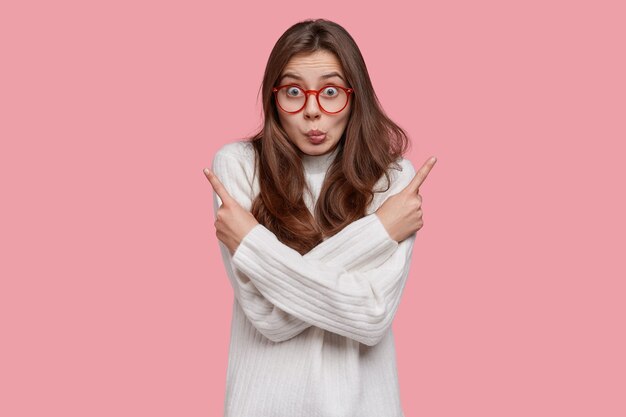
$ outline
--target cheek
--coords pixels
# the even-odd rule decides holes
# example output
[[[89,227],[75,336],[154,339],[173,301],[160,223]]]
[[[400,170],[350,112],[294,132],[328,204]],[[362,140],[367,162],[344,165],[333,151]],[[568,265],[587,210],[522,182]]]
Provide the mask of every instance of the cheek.
[[[351,109],[352,105],[350,104],[349,104],[346,109],[343,110],[341,115],[341,119],[340,123],[345,126],[349,120],[351,115]]]
[[[289,117],[285,117],[284,115],[280,114],[279,116],[279,120],[283,129],[288,131],[290,128],[292,124]]]
[[[345,128],[348,122],[350,114],[349,113],[344,114],[339,118],[336,121],[335,125],[339,128]]]

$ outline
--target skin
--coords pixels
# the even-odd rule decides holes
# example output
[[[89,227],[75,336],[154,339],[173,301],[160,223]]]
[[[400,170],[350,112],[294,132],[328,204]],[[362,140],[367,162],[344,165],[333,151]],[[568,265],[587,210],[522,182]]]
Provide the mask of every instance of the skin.
[[[294,114],[286,113],[279,109],[279,121],[293,144],[302,152],[309,155],[322,155],[332,151],[337,146],[349,120],[351,109],[352,98],[341,112],[333,114],[326,113],[320,109],[314,95],[309,94],[303,110]],[[349,87],[341,65],[338,59],[333,53],[323,50],[308,54],[300,54],[294,56],[288,61],[280,76],[288,72],[300,76],[303,80],[287,77],[281,79],[280,85],[295,84],[306,90],[318,90],[330,84],[345,87]],[[305,133],[312,129],[316,129],[327,133],[324,143],[319,144],[311,143]],[[337,76],[325,79],[320,77],[331,72],[339,73],[343,80]]]
[[[292,143],[302,152],[309,155],[323,155],[335,149],[348,123],[351,110],[351,102],[340,112],[332,115],[321,111],[314,96],[309,94],[303,111],[291,114],[279,110],[279,120]],[[393,240],[400,242],[423,227],[422,212],[422,198],[418,190],[436,162],[436,157],[431,157],[422,166],[408,185],[400,192],[388,198],[375,212]],[[223,204],[217,209],[215,225],[217,238],[224,243],[232,255],[248,232],[259,224],[252,214],[243,208],[230,195],[214,173],[206,167],[203,172]],[[308,55],[296,55],[289,60],[281,75],[288,71],[300,76],[302,80],[287,77],[281,80],[280,85],[295,83],[306,90],[318,90],[329,84],[348,87],[347,83],[338,77],[322,79],[321,75],[335,71],[345,79],[340,63],[335,55],[327,51],[319,51]],[[326,132],[326,141],[316,145],[309,141],[306,132],[311,129],[316,129]]]

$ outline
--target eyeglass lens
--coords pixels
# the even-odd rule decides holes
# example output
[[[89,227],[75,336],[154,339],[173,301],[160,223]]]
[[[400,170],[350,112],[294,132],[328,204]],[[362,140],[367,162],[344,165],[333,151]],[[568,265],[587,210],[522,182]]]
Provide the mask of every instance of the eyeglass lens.
[[[319,94],[319,102],[324,111],[329,112],[336,112],[342,109],[346,104],[348,99],[348,95],[343,89],[331,86],[325,86]],[[277,93],[277,97],[280,107],[286,111],[291,112],[301,109],[305,103],[306,97],[303,90],[296,86],[289,86],[280,89]],[[312,94],[310,99],[315,100]]]

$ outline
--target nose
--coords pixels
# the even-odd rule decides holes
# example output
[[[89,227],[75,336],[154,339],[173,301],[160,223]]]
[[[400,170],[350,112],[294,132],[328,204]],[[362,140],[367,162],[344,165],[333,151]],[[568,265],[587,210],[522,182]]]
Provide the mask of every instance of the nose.
[[[303,113],[305,118],[310,119],[316,119],[321,117],[321,110],[319,107],[316,97],[314,93],[307,93],[306,101],[305,106]]]

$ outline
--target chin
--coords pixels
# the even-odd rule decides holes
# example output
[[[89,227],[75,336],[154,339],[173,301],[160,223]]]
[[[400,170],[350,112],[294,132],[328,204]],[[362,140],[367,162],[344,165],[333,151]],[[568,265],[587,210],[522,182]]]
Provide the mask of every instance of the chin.
[[[314,144],[310,142],[305,142],[303,146],[299,148],[304,152],[313,155],[318,155],[326,153],[329,150],[334,147],[333,143],[326,141],[322,142],[324,143],[318,144]]]

